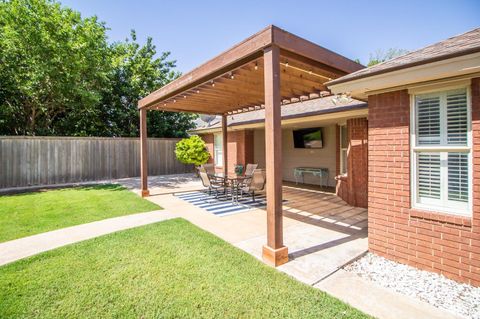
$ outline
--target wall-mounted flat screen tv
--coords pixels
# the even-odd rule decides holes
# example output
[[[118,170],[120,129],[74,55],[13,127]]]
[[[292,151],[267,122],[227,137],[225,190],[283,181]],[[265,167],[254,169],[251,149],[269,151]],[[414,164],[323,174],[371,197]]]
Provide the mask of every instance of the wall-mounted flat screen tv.
[[[300,148],[319,149],[323,148],[323,132],[322,128],[309,128],[307,129],[293,130],[294,148]]]

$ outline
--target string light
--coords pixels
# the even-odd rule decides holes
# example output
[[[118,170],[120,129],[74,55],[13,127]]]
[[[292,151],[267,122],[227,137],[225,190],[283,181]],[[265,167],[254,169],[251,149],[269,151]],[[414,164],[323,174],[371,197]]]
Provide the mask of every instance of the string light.
[[[173,102],[176,103],[176,99],[174,99]]]
[[[197,94],[200,93],[200,90],[197,89],[196,92]]]
[[[254,69],[257,70],[258,70],[258,62],[255,62],[255,64]]]
[[[307,70],[294,66],[290,66],[288,61],[284,62],[286,63],[281,62],[280,64],[286,67],[286,68],[288,67],[295,70],[307,73],[311,75],[325,79],[329,81],[332,80],[331,78],[320,74],[315,73],[311,70]]]
[[[212,79],[211,84],[212,85],[210,86],[215,87],[215,83]]]

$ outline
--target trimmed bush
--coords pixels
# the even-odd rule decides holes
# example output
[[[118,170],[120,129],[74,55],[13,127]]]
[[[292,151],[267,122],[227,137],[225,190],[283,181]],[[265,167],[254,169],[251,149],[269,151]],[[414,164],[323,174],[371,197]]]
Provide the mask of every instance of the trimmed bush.
[[[194,136],[180,140],[176,145],[175,153],[178,160],[185,164],[193,164],[197,166],[207,163],[207,162],[210,157],[210,155],[207,149],[204,141],[198,136],[194,135]]]

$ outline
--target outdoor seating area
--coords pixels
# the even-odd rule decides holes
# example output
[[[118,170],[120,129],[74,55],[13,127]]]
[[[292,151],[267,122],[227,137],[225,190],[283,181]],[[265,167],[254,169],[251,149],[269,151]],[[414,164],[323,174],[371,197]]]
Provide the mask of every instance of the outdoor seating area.
[[[213,193],[215,197],[215,199],[220,200],[219,196],[221,193],[223,201],[229,200],[233,203],[237,204],[244,199],[244,195],[251,197],[252,202],[255,202],[255,196],[264,192],[266,182],[265,171],[261,169],[257,169],[258,164],[247,164],[244,174],[234,174],[216,173],[213,164],[203,164],[198,169],[199,176],[209,196]]]

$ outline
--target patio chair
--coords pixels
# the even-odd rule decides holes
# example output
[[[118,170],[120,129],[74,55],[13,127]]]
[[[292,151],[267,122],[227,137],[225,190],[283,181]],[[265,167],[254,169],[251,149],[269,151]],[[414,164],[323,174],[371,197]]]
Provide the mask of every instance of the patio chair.
[[[214,164],[204,164],[200,167],[203,167],[208,175],[214,175],[215,173],[215,169]]]
[[[264,191],[265,187],[266,181],[265,171],[261,169],[254,169],[252,175],[252,177],[246,181],[244,186],[240,187],[240,195],[242,198],[244,193],[247,193],[252,196],[252,199],[254,203],[255,201],[255,193],[258,193]]]
[[[208,188],[208,195],[211,195],[212,190],[216,191],[215,192],[215,197],[218,198],[218,196],[219,190],[223,189],[223,193],[226,194],[226,186],[223,180],[213,179],[211,179],[209,175],[203,167],[199,167],[199,173],[202,183],[204,187]]]
[[[245,172],[245,176],[252,176],[255,169],[257,169],[258,165],[259,164],[247,164],[246,167]]]

